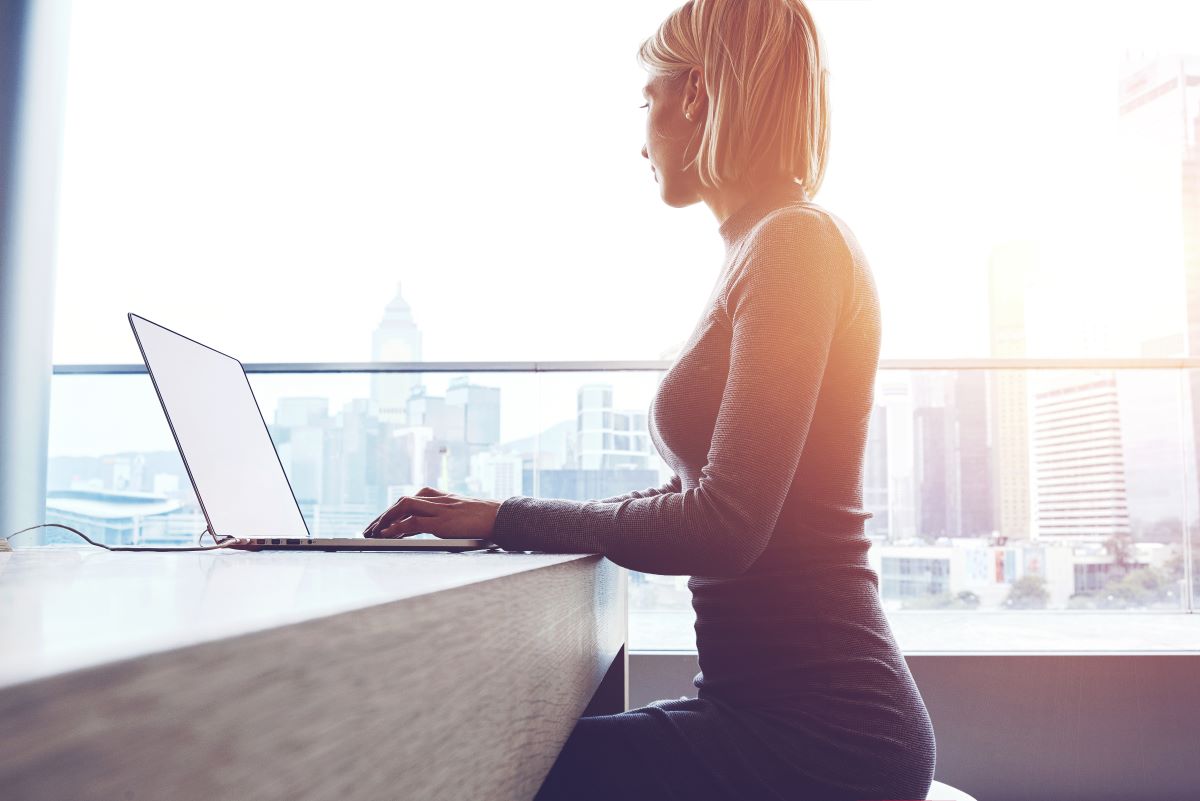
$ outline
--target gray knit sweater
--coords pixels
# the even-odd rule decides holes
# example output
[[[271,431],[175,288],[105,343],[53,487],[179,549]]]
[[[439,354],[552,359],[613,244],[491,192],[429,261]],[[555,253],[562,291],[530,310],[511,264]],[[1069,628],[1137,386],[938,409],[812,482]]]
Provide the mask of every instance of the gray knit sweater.
[[[853,235],[838,218],[802,198],[797,189],[795,196],[758,197],[728,217],[719,229],[726,245],[726,261],[700,320],[657,390],[648,416],[651,440],[676,475],[664,486],[590,502],[513,497],[499,508],[493,540],[506,549],[601,553],[622,566],[645,572],[715,578],[741,576],[751,571],[861,556],[869,544],[863,533],[862,468],[880,341],[879,307],[873,277]]]

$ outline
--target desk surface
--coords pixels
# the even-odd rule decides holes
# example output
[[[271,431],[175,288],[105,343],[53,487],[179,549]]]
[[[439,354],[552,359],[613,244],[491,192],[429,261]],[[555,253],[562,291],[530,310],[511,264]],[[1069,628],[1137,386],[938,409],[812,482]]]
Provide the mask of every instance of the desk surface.
[[[523,554],[488,552],[443,553],[265,552],[222,551],[179,553],[112,553],[90,547],[50,546],[0,553],[0,611],[0,687],[121,660],[314,619],[489,580],[580,558],[574,555]]]
[[[178,799],[527,799],[532,797],[585,705],[623,663],[625,636],[624,573],[598,556],[489,553],[335,553],[233,552],[124,554],[52,546],[0,555],[0,788],[21,799],[173,798]]]

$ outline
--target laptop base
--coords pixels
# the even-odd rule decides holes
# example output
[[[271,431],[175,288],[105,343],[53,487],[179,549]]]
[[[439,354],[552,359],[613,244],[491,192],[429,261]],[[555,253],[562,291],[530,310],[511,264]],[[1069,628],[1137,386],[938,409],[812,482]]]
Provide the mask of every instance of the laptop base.
[[[478,539],[423,539],[401,538],[244,538],[228,546],[239,550],[340,551],[360,551],[364,552],[389,551],[464,551],[485,549],[493,546],[489,541]]]

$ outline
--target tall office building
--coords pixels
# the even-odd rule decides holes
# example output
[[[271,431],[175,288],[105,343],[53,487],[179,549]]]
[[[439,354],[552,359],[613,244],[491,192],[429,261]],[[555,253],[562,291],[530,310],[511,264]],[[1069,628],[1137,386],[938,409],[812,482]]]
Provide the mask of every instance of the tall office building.
[[[1037,481],[1037,538],[1064,536],[1106,538],[1114,535],[1131,533],[1125,478],[1125,464],[1116,376],[1109,372],[1082,376],[1073,375],[1035,394],[1035,422],[1034,453]]]
[[[914,408],[913,431],[918,533],[925,537],[986,537],[992,533],[992,482],[988,434],[986,374],[982,371],[958,370],[951,372],[919,372],[914,375]]]
[[[918,535],[914,441],[914,400],[910,378],[903,376],[882,378],[877,382],[876,399],[885,409],[885,426],[888,491],[887,528],[891,540],[910,538]]]
[[[1200,139],[1200,56],[1155,55],[1126,57],[1118,87],[1118,149],[1114,163],[1117,184],[1114,201],[1120,204],[1121,226],[1111,234],[1121,256],[1137,273],[1139,282],[1149,282],[1157,302],[1146,314],[1153,314],[1159,330],[1147,330],[1146,335],[1165,334],[1188,330],[1191,354],[1200,353],[1200,251],[1197,228],[1200,223],[1200,174],[1196,171]],[[1181,282],[1186,294],[1177,293]]]
[[[606,384],[582,385],[577,394],[577,447],[578,467],[587,470],[646,470],[655,468],[655,452],[647,430],[647,415],[645,411],[615,409],[613,405],[613,387]]]
[[[395,464],[397,456],[389,447],[391,436],[389,427],[373,416],[367,399],[355,399],[346,404],[341,412],[336,416],[329,441],[329,454],[326,458],[326,499],[328,503],[366,508],[378,508],[387,501],[387,488],[398,471]]]
[[[373,361],[396,362],[413,362],[422,360],[422,337],[413,317],[411,308],[402,296],[401,289],[397,286],[396,296],[385,307],[383,317],[372,337],[372,357]],[[371,379],[371,398],[379,420],[390,423],[404,423],[408,398],[421,381],[418,374],[374,374]]]
[[[446,392],[445,401],[447,408],[455,410],[455,414],[462,417],[462,439],[469,445],[476,447],[490,447],[500,442],[500,388],[488,387],[472,383],[467,375],[452,379]]]
[[[471,492],[472,457],[497,445],[500,439],[500,389],[473,384],[467,376],[453,378],[444,396],[430,396],[422,385],[414,388],[406,403],[406,426],[398,428],[397,432],[414,450],[407,457],[410,463],[424,465],[412,475],[420,474],[429,479],[425,482],[453,492]],[[429,436],[419,433],[415,429],[428,430]]]
[[[1121,145],[1120,155],[1122,211],[1128,231],[1128,249],[1139,270],[1163,282],[1166,288],[1154,310],[1163,316],[1163,334],[1169,335],[1183,329],[1186,333],[1186,355],[1200,357],[1200,55],[1173,54],[1130,57],[1124,63],[1118,91]],[[1190,371],[1192,437],[1200,432],[1200,371]],[[1180,296],[1173,288],[1183,285],[1182,310],[1168,305]],[[1200,475],[1200,457],[1193,456],[1195,475]]]
[[[301,504],[318,505],[325,502],[325,473],[330,422],[328,411],[329,404],[327,398],[313,398],[294,397],[280,399],[270,429],[281,463],[288,475],[294,495]]]
[[[1191,421],[1187,406],[1187,395],[1174,370],[1126,370],[1117,372],[1117,381],[1127,497],[1133,533],[1138,540],[1179,543],[1185,510],[1197,510],[1197,485],[1190,478],[1190,465],[1195,457],[1195,440],[1191,435]],[[1144,351],[1158,343],[1148,343]]]
[[[887,432],[887,408],[879,403],[874,403],[870,417],[864,467],[864,509],[873,515],[866,521],[865,530],[868,535],[887,537],[889,533],[889,502]]]
[[[956,433],[954,429],[954,411],[947,397],[947,373],[918,371],[913,376],[913,422],[914,474],[917,532],[922,537],[933,538],[957,535],[958,527],[958,474]]]
[[[496,499],[505,499],[511,496],[523,494],[523,478],[524,460],[520,455],[484,451],[471,456],[471,486],[473,491],[478,493],[480,497]]]
[[[1026,373],[1021,370],[998,370],[991,377],[991,431],[994,498],[994,523],[999,534],[1012,539],[1026,539],[1030,534],[1029,437],[1027,389]],[[1013,241],[994,248],[989,261],[989,295],[991,355],[998,358],[1018,358],[1026,356],[1025,301],[1027,278],[1036,268],[1039,258],[1036,246],[1031,242]]]
[[[994,531],[994,479],[992,471],[988,395],[988,373],[977,370],[960,370],[955,372],[953,382],[954,394],[953,407],[956,419],[954,428],[957,440],[959,535],[967,537],[986,537]]]

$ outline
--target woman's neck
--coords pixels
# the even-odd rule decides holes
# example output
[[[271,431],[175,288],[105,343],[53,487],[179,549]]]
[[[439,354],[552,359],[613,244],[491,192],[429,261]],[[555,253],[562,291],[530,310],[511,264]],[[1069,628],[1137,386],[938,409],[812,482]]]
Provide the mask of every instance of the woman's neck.
[[[767,180],[749,181],[731,185],[724,185],[717,189],[701,193],[701,198],[710,209],[716,218],[719,226],[723,224],[736,212],[748,204],[757,200],[776,198],[782,201],[803,201],[808,199],[803,188],[790,177],[785,176]]]

